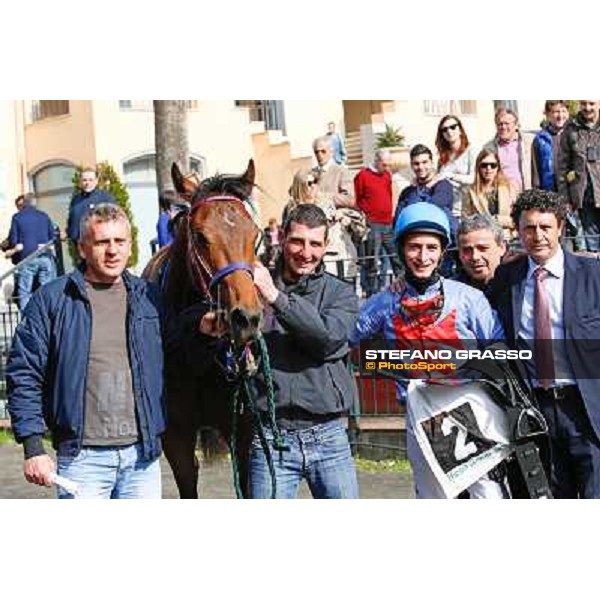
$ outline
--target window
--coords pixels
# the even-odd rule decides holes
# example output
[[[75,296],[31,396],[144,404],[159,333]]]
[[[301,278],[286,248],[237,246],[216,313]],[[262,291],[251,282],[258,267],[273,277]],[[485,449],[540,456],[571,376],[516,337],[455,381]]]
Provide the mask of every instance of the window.
[[[431,116],[443,116],[449,114],[468,116],[475,116],[477,113],[477,100],[424,100],[424,114]]]
[[[244,107],[249,109],[249,113],[250,121],[264,121],[266,130],[281,130],[285,136],[285,118],[283,101],[279,100],[236,100],[235,105],[239,107]]]
[[[132,159],[124,163],[123,170],[128,186],[146,186],[151,184],[155,189],[156,185],[156,180],[155,157],[154,153]],[[202,157],[190,156],[189,163],[189,172],[197,172],[201,178],[205,176],[205,159]]]
[[[518,105],[516,100],[494,100],[494,109],[496,110],[500,108],[504,108],[512,110],[516,114],[518,115]]]
[[[133,158],[123,164],[124,181],[129,193],[131,209],[138,231],[139,256],[137,269],[143,268],[152,255],[151,248],[152,241],[156,236],[156,221],[158,217],[158,191],[156,185],[155,154],[149,154]],[[204,161],[203,157],[190,157],[189,169],[198,172],[202,178],[205,172]]]
[[[128,110],[149,111],[153,111],[153,100],[119,100],[119,106],[120,110]],[[187,110],[197,110],[199,106],[198,100],[185,100]]]
[[[51,219],[62,227],[66,224],[68,209],[73,189],[72,177],[75,171],[74,167],[70,165],[60,164],[56,164],[45,167],[33,175],[32,179],[33,187],[38,199],[38,207],[49,215]]]
[[[152,100],[119,100],[119,106],[120,110],[125,110],[148,111],[153,111],[153,105]]]
[[[32,122],[42,120],[47,118],[69,114],[69,100],[34,100],[32,103],[32,113],[31,118]]]
[[[236,100],[235,105],[239,107],[244,107],[249,109],[249,113],[250,121],[265,121],[263,101],[257,100]]]

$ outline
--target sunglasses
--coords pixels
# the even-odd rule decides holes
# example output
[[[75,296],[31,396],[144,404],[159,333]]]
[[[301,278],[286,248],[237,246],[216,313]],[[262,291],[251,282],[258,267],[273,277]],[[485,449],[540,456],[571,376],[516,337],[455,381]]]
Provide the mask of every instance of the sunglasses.
[[[445,133],[449,131],[450,130],[455,130],[459,127],[458,123],[454,123],[454,124],[442,127],[441,130],[442,133]]]
[[[487,163],[481,163],[480,166],[481,169],[489,168],[494,170],[498,168],[498,163],[494,162],[489,162]]]

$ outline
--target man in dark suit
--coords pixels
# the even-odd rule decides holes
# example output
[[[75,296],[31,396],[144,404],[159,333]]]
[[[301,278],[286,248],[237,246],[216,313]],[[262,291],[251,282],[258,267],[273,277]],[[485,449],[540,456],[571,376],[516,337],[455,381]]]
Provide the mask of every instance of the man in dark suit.
[[[552,454],[552,490],[555,498],[600,498],[600,263],[594,258],[578,256],[565,251],[559,243],[567,212],[566,201],[557,193],[540,190],[527,190],[519,195],[513,207],[511,215],[519,231],[520,238],[527,255],[497,269],[489,294],[492,305],[497,309],[503,322],[507,340],[513,347],[528,345],[533,351],[533,360],[527,364],[528,375],[536,397],[548,424]]]

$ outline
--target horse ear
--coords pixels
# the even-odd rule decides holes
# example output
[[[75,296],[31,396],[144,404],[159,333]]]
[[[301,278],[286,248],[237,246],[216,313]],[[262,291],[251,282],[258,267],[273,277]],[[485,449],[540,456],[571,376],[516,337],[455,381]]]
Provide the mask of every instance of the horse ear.
[[[248,163],[248,165],[246,171],[243,176],[243,178],[246,182],[252,186],[254,186],[255,178],[255,167],[253,159],[251,158]]]
[[[185,194],[187,190],[186,189],[184,176],[182,174],[179,168],[174,161],[171,168],[171,175],[172,181],[176,191],[181,194]]]

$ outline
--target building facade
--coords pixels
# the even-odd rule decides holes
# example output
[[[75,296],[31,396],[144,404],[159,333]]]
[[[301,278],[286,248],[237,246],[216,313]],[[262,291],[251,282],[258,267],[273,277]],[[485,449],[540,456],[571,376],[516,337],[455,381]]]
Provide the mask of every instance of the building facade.
[[[493,118],[495,100],[335,100],[303,101],[285,100],[192,100],[187,102],[190,163],[182,170],[197,170],[202,177],[217,173],[239,173],[244,171],[250,157],[256,162],[262,220],[266,223],[270,217],[280,218],[294,173],[300,168],[312,166],[312,140],[325,132],[328,121],[335,121],[338,130],[346,135],[350,168],[358,169],[372,159],[377,135],[388,123],[402,128],[407,146],[422,142],[433,148],[437,124],[443,115],[453,113],[461,118],[473,143],[480,147],[495,134]],[[16,195],[28,191],[36,191],[40,205],[62,229],[65,225],[72,188],[71,179],[77,165],[94,166],[101,161],[108,161],[119,174],[129,190],[134,218],[139,229],[140,259],[137,270],[141,270],[150,256],[150,241],[154,238],[158,209],[154,155],[154,118],[151,100],[17,100],[0,102],[0,236],[8,233]],[[544,100],[536,101],[495,101],[516,104],[524,131],[536,131],[542,118]],[[0,272],[6,271],[10,265],[5,260],[0,266]]]

